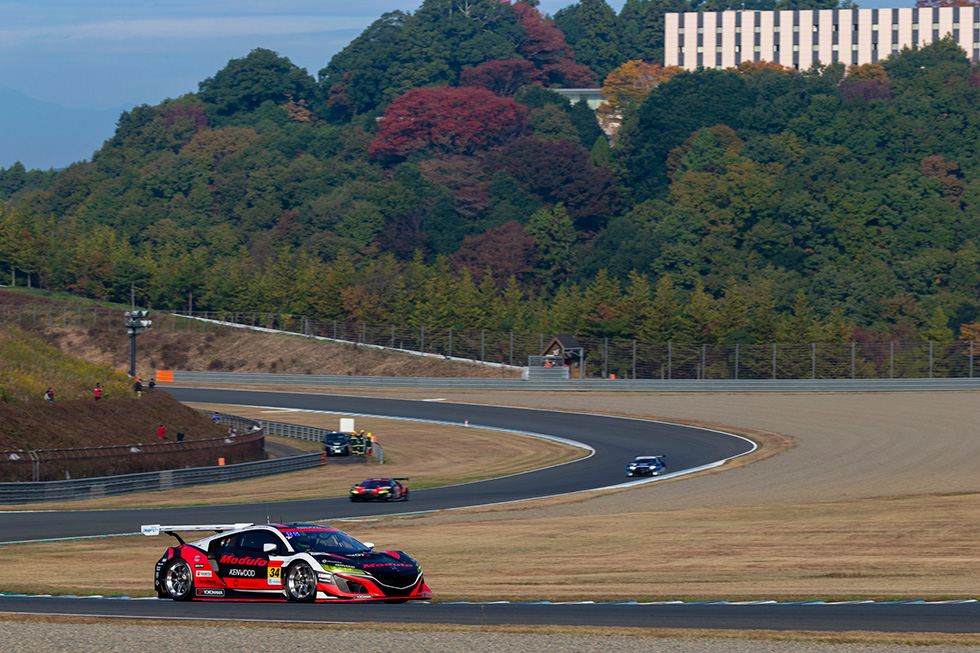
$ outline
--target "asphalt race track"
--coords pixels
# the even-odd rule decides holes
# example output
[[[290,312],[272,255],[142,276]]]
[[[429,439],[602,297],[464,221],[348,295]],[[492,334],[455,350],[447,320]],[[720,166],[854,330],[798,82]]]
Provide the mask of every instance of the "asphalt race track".
[[[410,503],[353,503],[345,498],[322,499],[274,503],[126,510],[0,513],[0,542],[5,542],[139,532],[141,523],[171,524],[326,520],[380,514],[427,511],[519,500],[610,486],[626,482],[625,464],[638,454],[665,454],[671,473],[740,455],[754,448],[748,440],[718,432],[670,424],[603,416],[500,407],[374,398],[245,391],[176,388],[168,389],[178,400],[189,402],[268,406],[462,423],[468,419],[470,425],[538,433],[574,440],[594,448],[595,454],[578,461],[530,473],[452,487],[412,490]]]
[[[0,513],[0,542],[136,532],[142,523],[192,523],[281,520],[286,521],[320,520],[377,514],[444,509],[579,491],[624,483],[626,462],[637,454],[666,454],[671,472],[694,468],[745,453],[753,447],[747,441],[718,432],[640,420],[513,408],[407,400],[246,391],[176,388],[167,390],[182,401],[254,405],[451,422],[549,435],[581,442],[595,450],[590,457],[565,465],[510,477],[453,487],[413,491],[409,504],[352,504],[344,498],[268,504],[132,510]],[[115,599],[0,595],[0,613],[27,613],[207,620],[337,623],[375,622],[475,624],[542,624],[673,628],[980,633],[980,602],[925,603],[919,602],[819,604],[668,604],[447,603],[391,605],[373,604],[302,605],[267,602],[195,602],[188,604],[156,599]]]
[[[794,604],[737,605],[725,604],[595,604],[450,603],[388,605],[384,604],[303,604],[264,602],[199,601],[179,603],[163,599],[134,600],[89,598],[0,596],[0,613],[61,614],[132,618],[149,617],[166,619],[347,624],[363,622],[432,624],[447,623],[478,626],[506,624],[743,630],[753,629],[828,631],[853,631],[975,633],[980,609],[977,603],[933,604],[903,604],[892,603],[804,605]]]

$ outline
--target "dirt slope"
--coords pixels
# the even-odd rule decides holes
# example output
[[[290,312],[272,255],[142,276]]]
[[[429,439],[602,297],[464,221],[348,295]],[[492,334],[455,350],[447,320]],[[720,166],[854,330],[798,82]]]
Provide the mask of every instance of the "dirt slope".
[[[180,428],[184,431],[186,440],[218,438],[226,434],[227,428],[216,425],[196,411],[178,402],[166,393],[157,391],[140,398],[131,397],[99,400],[38,401],[4,404],[0,403],[0,451],[86,447],[148,443],[157,441],[157,427],[162,424],[166,427],[172,439]]]

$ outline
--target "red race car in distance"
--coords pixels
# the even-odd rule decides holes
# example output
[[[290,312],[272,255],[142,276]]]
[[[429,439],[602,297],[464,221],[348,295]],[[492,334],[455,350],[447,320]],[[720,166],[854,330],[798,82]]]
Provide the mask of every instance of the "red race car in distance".
[[[374,478],[365,480],[350,489],[350,498],[351,502],[360,501],[407,501],[409,497],[409,488],[399,481],[410,480],[406,478]]]

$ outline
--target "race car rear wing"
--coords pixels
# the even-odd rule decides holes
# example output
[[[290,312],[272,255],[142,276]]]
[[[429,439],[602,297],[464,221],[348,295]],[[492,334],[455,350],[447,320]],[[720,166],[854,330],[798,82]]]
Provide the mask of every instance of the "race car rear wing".
[[[254,525],[251,523],[235,523],[233,524],[188,525],[164,525],[154,524],[141,526],[141,533],[146,536],[155,536],[160,534],[161,532],[175,537],[181,544],[185,543],[176,532],[203,531],[221,532],[239,529]]]

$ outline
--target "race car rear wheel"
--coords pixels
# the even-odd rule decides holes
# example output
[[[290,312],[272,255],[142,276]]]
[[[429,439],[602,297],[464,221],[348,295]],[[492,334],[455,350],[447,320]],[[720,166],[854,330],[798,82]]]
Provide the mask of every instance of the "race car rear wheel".
[[[298,602],[311,602],[315,601],[317,590],[317,578],[315,573],[308,563],[300,561],[292,566],[287,573],[286,579],[285,590],[287,600]]]
[[[168,596],[175,601],[187,601],[192,599],[194,590],[193,573],[190,566],[185,560],[178,558],[171,562],[166,568],[164,575],[164,588]]]
[[[409,499],[409,491],[407,488],[404,492],[402,499],[404,501],[408,501]]]

